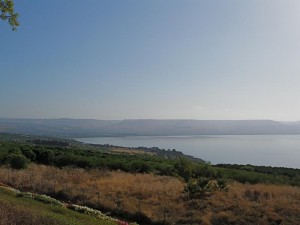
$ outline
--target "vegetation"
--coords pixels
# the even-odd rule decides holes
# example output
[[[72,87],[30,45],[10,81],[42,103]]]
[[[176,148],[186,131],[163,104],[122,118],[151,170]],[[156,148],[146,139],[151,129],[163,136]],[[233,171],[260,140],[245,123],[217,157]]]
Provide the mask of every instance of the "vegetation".
[[[35,197],[41,199],[38,201],[25,195],[13,189],[7,189],[0,186],[0,224],[11,225],[19,224],[30,225],[41,225],[39,224],[48,225],[56,224],[61,225],[95,225],[100,223],[104,225],[118,225],[117,221],[112,220],[100,219],[100,220],[90,216],[73,211],[56,204],[47,204],[43,203],[42,198],[45,202],[45,199],[51,199],[45,196]],[[52,201],[59,202],[56,200],[52,199]]]
[[[300,175],[300,171],[299,169],[287,168],[281,167],[261,166],[246,165],[228,164],[218,164],[217,167],[220,167],[230,169],[241,170],[250,172],[254,172],[259,173],[272,175],[279,176],[286,176],[292,178],[299,177]]]
[[[10,163],[11,168],[16,169],[25,169],[27,166],[27,158],[24,156],[23,155],[11,154],[8,159]]]
[[[14,31],[17,29],[15,28],[19,26],[18,18],[19,16],[18,14],[14,12],[14,2],[11,0],[0,0],[0,18],[5,21],[5,20],[9,20],[8,21]]]
[[[97,145],[84,145],[64,140],[53,140],[37,141],[33,139],[28,143],[28,137],[16,137],[4,134],[0,142],[0,181],[24,191],[20,196],[25,197],[32,196],[33,199],[46,203],[53,200],[38,195],[26,194],[27,191],[48,195],[57,199],[79,205],[72,207],[78,211],[87,209],[80,205],[85,205],[131,221],[136,221],[140,224],[205,224],[209,225],[220,224],[248,224],[257,223],[257,217],[260,224],[300,224],[299,213],[300,192],[298,187],[292,187],[286,185],[300,186],[300,169],[280,168],[246,165],[213,165],[188,159],[184,157],[166,157],[162,154],[137,149]],[[247,212],[240,211],[241,206],[245,208]],[[264,214],[260,214],[263,207]],[[154,150],[161,153],[159,149]]]
[[[110,171],[94,169],[64,168],[60,169],[52,166],[38,165],[31,164],[26,170],[14,170],[7,167],[0,168],[0,177],[3,181],[24,191],[30,191],[49,195],[56,198],[79,205],[85,205],[124,219],[135,221],[141,224],[162,224],[165,216],[165,224],[203,224],[208,225],[223,224],[227,225],[252,224],[300,224],[300,188],[284,185],[262,184],[242,184],[235,182],[228,182],[229,189],[209,191],[203,195],[190,196],[189,193],[183,192],[184,188],[187,184],[183,180],[178,178],[141,173],[133,174],[120,171]]]
[[[184,192],[188,193],[189,197],[194,198],[203,198],[209,195],[216,190],[223,191],[221,190],[228,191],[229,187],[227,184],[227,181],[223,179],[211,180],[207,178],[199,177],[201,178],[194,179],[189,181],[185,187],[184,190]]]
[[[193,173],[193,168],[197,174],[201,172],[202,165],[194,163],[194,168],[191,162],[183,158],[175,159],[165,159],[159,156],[143,154],[136,154],[134,155],[121,152],[108,152],[100,148],[98,150],[92,149],[81,149],[74,147],[61,147],[55,146],[29,144],[16,142],[2,142],[0,145],[1,150],[0,155],[0,164],[10,164],[12,156],[26,157],[27,161],[48,165],[53,165],[61,168],[67,166],[90,169],[95,168],[113,170],[121,170],[126,172],[141,173],[148,173],[153,172],[162,175],[181,176],[188,180],[188,179]]]
[[[295,186],[300,186],[300,169],[283,168],[271,167],[267,167],[247,165],[217,165],[213,167],[220,173],[223,174],[225,178],[234,180],[242,183],[259,184],[257,183],[276,184],[287,184]],[[250,168],[248,169],[245,168]]]
[[[300,186],[300,169],[268,167],[247,165],[229,165],[221,164],[212,166],[206,163],[192,161],[182,157],[176,158],[166,159],[162,156],[149,154],[134,154],[123,151],[108,151],[107,146],[93,146],[85,145],[83,149],[80,145],[76,146],[72,145],[68,146],[53,146],[52,143],[59,143],[59,145],[65,145],[67,141],[47,141],[51,145],[35,144],[23,142],[2,141],[0,144],[0,165],[11,165],[12,168],[19,169],[26,168],[28,162],[32,162],[40,164],[56,166],[60,168],[67,167],[71,167],[89,169],[118,170],[134,173],[152,173],[160,175],[179,177],[183,178],[187,183],[189,180],[202,177],[210,179],[219,179],[221,178],[234,180],[243,183],[249,183],[254,184],[261,183],[286,184]]]

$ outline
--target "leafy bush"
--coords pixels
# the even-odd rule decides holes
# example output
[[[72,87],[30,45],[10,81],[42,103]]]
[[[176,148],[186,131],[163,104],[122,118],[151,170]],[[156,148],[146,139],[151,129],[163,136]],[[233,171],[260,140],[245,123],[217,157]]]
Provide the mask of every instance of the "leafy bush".
[[[138,161],[134,161],[130,163],[129,167],[131,172],[147,173],[151,171],[152,171],[152,169],[150,165],[148,163],[141,160],[136,160]]]
[[[177,174],[183,178],[184,178],[185,181],[188,181],[192,175],[192,163],[186,159],[182,157],[179,159],[178,159],[174,166],[177,172]]]
[[[25,157],[31,161],[35,161],[36,157],[36,155],[29,146],[22,146],[21,149],[22,153]]]
[[[23,169],[27,168],[28,162],[26,157],[22,155],[18,155],[14,154],[10,156],[9,159],[10,164],[11,168],[16,169]]]
[[[227,180],[226,179],[222,179],[221,178],[217,179],[216,187],[217,185],[218,190],[221,190],[228,191],[229,187],[227,184]]]
[[[227,180],[223,179],[212,180],[208,178],[200,177],[201,178],[191,180],[188,182],[184,189],[184,192],[188,193],[190,197],[196,198],[197,197],[204,197],[211,193],[215,191],[228,191],[229,187],[227,184]]]
[[[193,169],[192,174],[194,178],[200,177],[215,178],[219,176],[215,170],[214,169],[214,168],[207,164],[203,163],[195,165]]]
[[[184,190],[184,192],[188,193],[191,197],[202,197],[211,192],[217,189],[216,188],[215,184],[209,179],[205,178],[197,178],[199,179],[189,181],[185,187]]]
[[[50,165],[52,162],[55,156],[53,152],[54,151],[48,150],[41,150],[35,149],[36,159],[36,161],[43,164]]]

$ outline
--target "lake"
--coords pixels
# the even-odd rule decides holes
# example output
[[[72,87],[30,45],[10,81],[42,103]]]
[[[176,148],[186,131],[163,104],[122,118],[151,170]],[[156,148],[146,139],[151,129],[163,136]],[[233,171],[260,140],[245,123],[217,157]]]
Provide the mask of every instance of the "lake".
[[[76,138],[76,140],[87,143],[98,144],[106,144],[129,147],[137,147],[141,146],[148,147],[158,147],[164,149],[175,149],[184,153],[210,162],[214,164],[220,163],[243,164],[247,164],[271,166],[283,167],[300,168],[300,135],[198,135],[196,136],[139,136],[117,137],[105,137],[83,138]]]

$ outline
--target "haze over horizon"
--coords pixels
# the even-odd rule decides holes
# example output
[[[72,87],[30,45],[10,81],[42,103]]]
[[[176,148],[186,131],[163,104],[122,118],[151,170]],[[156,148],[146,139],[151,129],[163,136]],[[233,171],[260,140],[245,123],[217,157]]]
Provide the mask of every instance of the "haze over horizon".
[[[135,118],[127,119],[129,118],[111,119],[105,119],[85,118],[77,118],[65,117],[61,117],[53,118],[55,117],[44,118],[40,117],[36,118],[31,117],[25,118],[27,117],[0,117],[0,120],[27,120],[90,120],[109,121],[114,121],[139,120],[143,120],[166,121],[170,120],[174,121],[178,120],[179,121],[185,121],[183,120],[190,121],[194,121],[192,120],[201,121],[270,121],[286,123],[295,123],[300,122],[300,120],[282,120],[262,119],[195,119],[183,118],[179,119],[175,118],[155,118],[157,119],[149,118]]]
[[[112,120],[131,119],[186,119],[209,120],[244,120],[267,119],[278,121],[299,121],[300,109],[300,75],[300,65],[298,61],[300,57],[300,2],[296,0],[239,1],[235,0],[219,1],[215,0],[197,1],[187,0],[145,1],[131,0],[118,2],[107,0],[103,1],[91,0],[87,3],[77,0],[61,2],[57,0],[49,1],[27,1],[15,0],[15,11],[19,13],[21,25],[16,32],[12,32],[6,22],[0,22],[1,43],[0,118],[79,118]]]

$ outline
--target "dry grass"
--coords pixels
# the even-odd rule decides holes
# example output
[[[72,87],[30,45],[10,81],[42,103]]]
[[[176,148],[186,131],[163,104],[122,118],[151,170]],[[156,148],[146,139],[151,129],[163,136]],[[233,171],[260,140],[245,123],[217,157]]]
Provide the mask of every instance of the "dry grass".
[[[23,190],[34,191],[41,193],[49,193],[63,191],[74,201],[81,204],[91,203],[102,207],[112,211],[118,208],[118,202],[120,202],[120,208],[134,214],[139,211],[151,218],[154,218],[158,220],[163,218],[163,208],[171,208],[175,200],[180,196],[184,186],[183,182],[175,178],[150,174],[133,174],[115,171],[91,170],[87,171],[83,169],[73,169],[69,168],[61,169],[40,165],[32,165],[26,170],[17,171],[6,168],[0,168],[0,178],[4,181]]]
[[[162,221],[165,215],[166,220],[178,224],[190,224],[192,219],[193,224],[217,225],[222,224],[240,225],[245,224],[300,224],[300,188],[296,187],[287,186],[265,185],[261,184],[255,185],[244,185],[237,183],[232,183],[228,192],[216,192],[205,199],[189,199],[182,191],[185,183],[177,178],[159,176],[151,174],[132,174],[121,172],[116,172],[96,170],[71,169],[71,168],[60,169],[52,167],[37,165],[31,165],[27,170],[21,171],[13,171],[7,168],[0,168],[0,181],[4,182],[8,182],[12,185],[23,189],[46,193],[64,191],[72,201],[76,201],[83,204],[90,203],[107,208],[112,211],[118,208],[132,214],[140,211],[155,221]]]
[[[206,208],[207,212],[204,218],[209,219],[209,224],[258,224],[262,225],[269,224],[300,224],[300,204],[300,189],[297,187],[259,184],[253,185],[245,185],[237,183],[233,183],[229,192],[225,193],[217,192],[210,198],[206,200]]]
[[[152,155],[152,156],[156,155],[155,153],[151,152],[144,151],[140,150],[138,150],[122,147],[112,147],[111,150],[112,152],[121,153],[125,153],[134,155],[139,154],[148,155]]]

